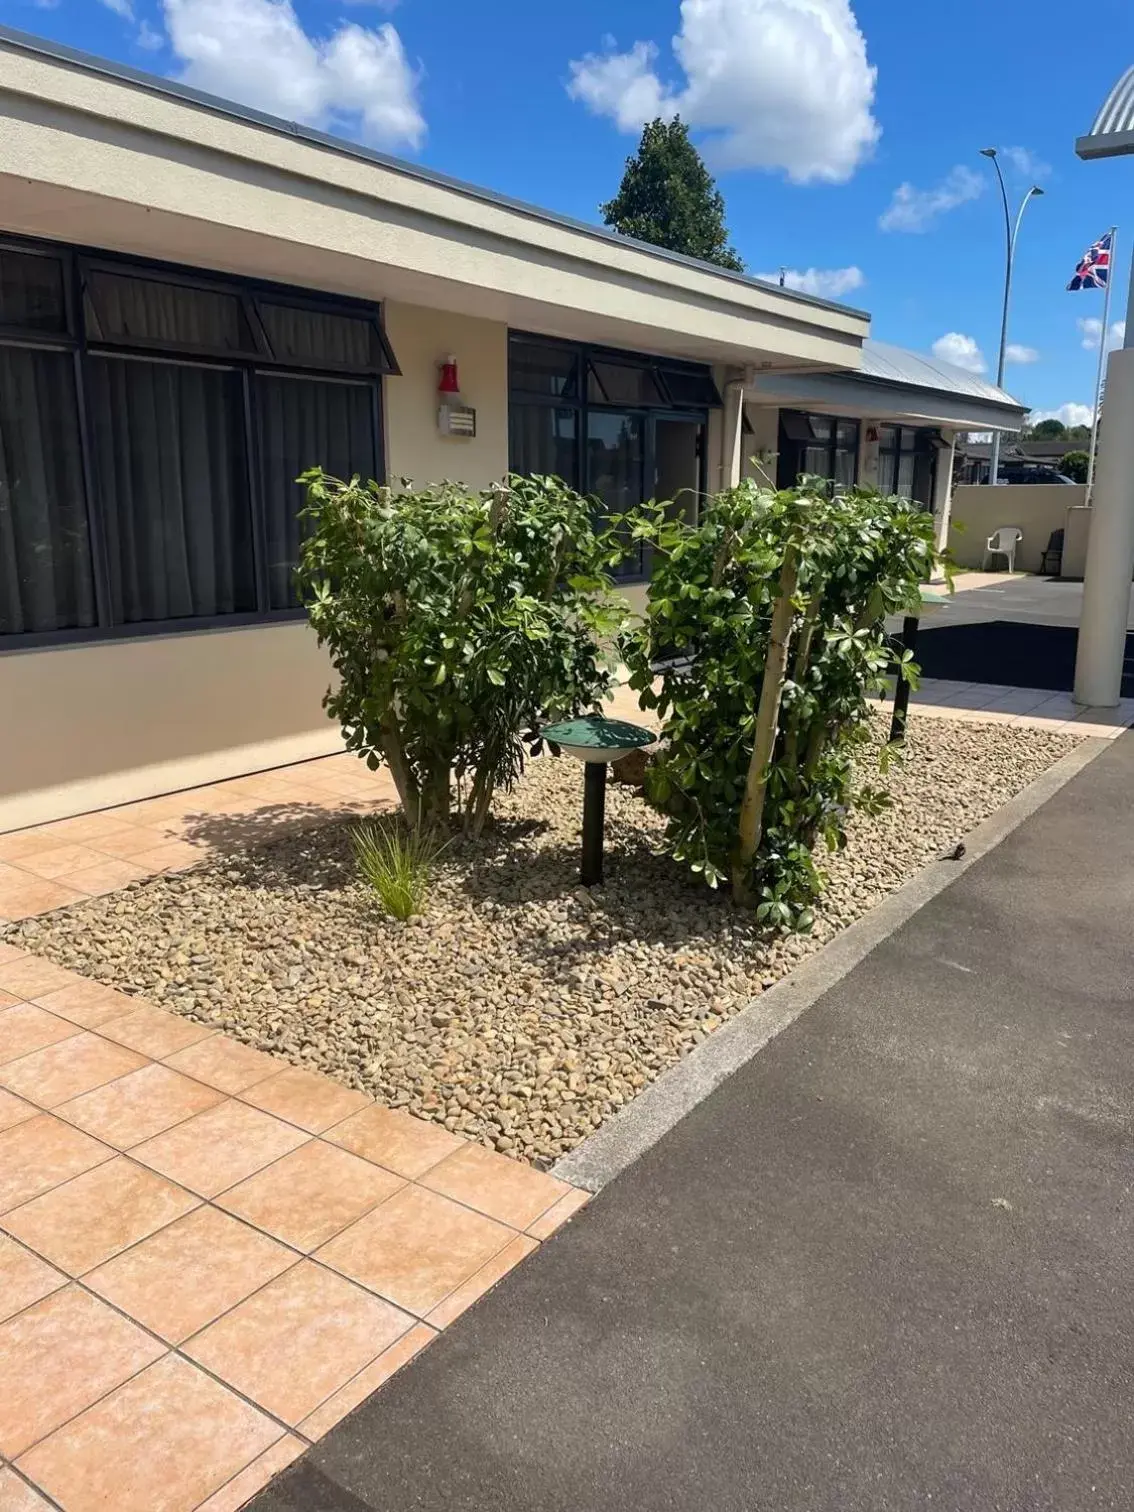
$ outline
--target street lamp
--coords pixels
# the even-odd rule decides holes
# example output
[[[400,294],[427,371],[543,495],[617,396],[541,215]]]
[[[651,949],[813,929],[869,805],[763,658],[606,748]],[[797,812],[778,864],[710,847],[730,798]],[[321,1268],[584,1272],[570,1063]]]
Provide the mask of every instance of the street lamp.
[[[1010,300],[1016,245],[1024,212],[1031,198],[1042,196],[1045,191],[1034,184],[1023,197],[1013,226],[1005,182],[998,160],[998,151],[994,146],[980,149],[981,154],[991,160],[998,179],[1004,209],[1006,241],[1006,272],[997,374],[997,386],[1003,388]],[[1001,431],[993,430],[989,483],[998,483],[1001,439]]]

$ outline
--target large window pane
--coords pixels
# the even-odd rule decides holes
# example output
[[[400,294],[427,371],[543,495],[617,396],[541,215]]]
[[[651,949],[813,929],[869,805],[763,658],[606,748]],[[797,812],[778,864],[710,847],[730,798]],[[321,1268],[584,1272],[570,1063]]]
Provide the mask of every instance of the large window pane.
[[[578,487],[576,435],[576,410],[542,405],[513,404],[510,413],[510,470],[520,475],[533,476],[557,476],[572,487]]]
[[[359,370],[380,369],[384,366],[374,324],[370,318],[263,301],[258,308],[273,354],[278,361],[309,367],[338,367]]]
[[[651,368],[621,363],[595,360],[591,362],[588,386],[588,396],[591,402],[656,407],[666,407],[669,401],[661,394]]]
[[[641,503],[644,498],[644,418],[636,415],[594,411],[587,418],[587,447],[588,491],[599,499],[608,518],[617,518]],[[644,547],[640,547],[622,568],[620,576],[641,576],[645,567]]]
[[[91,268],[85,275],[87,328],[92,339],[121,344],[161,345],[171,350],[253,354],[257,350],[240,299],[234,294]]]
[[[577,399],[579,356],[577,349],[553,344],[544,344],[523,339],[512,338],[510,342],[510,386],[514,393],[526,393],[564,399]]]
[[[62,261],[55,257],[28,254],[0,248],[0,326],[8,326],[44,333],[64,333],[67,329]]]
[[[338,478],[349,479],[357,472],[365,481],[376,477],[378,472],[373,421],[373,390],[370,385],[262,375],[256,376],[260,464],[266,523],[266,541],[269,581],[269,608],[281,609],[298,605],[293,575],[305,523],[298,517],[304,503],[304,490],[295,480],[304,471],[317,465]]]
[[[166,363],[99,357],[90,362],[90,400],[94,462],[106,531],[112,615],[120,623],[224,615],[255,610],[256,600],[240,377],[230,371]]]
[[[16,634],[88,627],[96,623],[79,436],[73,358],[65,353],[0,347],[0,634]]]

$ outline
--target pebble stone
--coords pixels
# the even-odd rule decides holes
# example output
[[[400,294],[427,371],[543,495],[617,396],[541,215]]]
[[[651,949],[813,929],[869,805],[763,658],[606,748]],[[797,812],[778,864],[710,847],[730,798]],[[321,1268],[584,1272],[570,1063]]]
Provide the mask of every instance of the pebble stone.
[[[945,720],[914,711],[906,755],[887,776],[894,806],[879,817],[853,816],[847,849],[821,861],[830,879],[809,936],[771,935],[660,854],[662,823],[634,790],[613,784],[608,794],[605,886],[588,893],[577,884],[582,772],[570,758],[533,760],[516,791],[499,799],[496,821],[480,843],[454,842],[439,864],[425,914],[404,924],[388,919],[355,876],[348,822],[337,822],[8,927],[4,936],[87,976],[148,999],[297,1065],[318,1069],[381,1100],[546,1169],[728,1018],[966,833],[1077,744],[1071,736],[1022,727]]]

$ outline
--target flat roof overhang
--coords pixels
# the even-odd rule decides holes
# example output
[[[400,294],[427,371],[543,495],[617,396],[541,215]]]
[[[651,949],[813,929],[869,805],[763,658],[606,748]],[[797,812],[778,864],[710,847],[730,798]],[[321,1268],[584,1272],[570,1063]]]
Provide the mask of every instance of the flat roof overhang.
[[[976,431],[997,430],[1011,432],[1020,430],[1027,413],[1026,407],[1000,405],[974,397],[887,382],[851,374],[796,374],[760,376],[746,389],[746,401],[893,423]]]
[[[444,180],[389,159],[182,89],[0,28],[0,229],[378,300],[391,300],[493,320],[518,328],[742,368],[852,370],[860,366],[868,316],[662,252]]]

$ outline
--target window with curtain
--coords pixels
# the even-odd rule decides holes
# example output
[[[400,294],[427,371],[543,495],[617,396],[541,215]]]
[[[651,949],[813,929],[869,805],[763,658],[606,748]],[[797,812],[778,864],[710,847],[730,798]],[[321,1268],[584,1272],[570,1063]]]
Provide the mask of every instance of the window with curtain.
[[[858,477],[859,422],[818,414],[811,414],[785,409],[780,412],[778,486],[784,488],[795,486],[800,475],[805,473],[828,479],[848,487],[853,486]]]
[[[258,445],[262,492],[265,503],[265,527],[269,604],[272,609],[294,608],[299,602],[293,577],[306,524],[299,516],[304,504],[304,490],[295,480],[310,467],[320,465],[333,476],[348,479],[357,472],[365,482],[377,476],[378,468],[374,436],[371,389],[369,385],[259,373],[257,387]]]
[[[299,473],[319,464],[339,477],[383,478],[379,416],[381,374],[397,371],[376,306],[116,257],[10,238],[0,242],[0,637],[46,636],[263,616],[297,608],[293,579],[301,541]]]
[[[571,487],[579,487],[577,453],[577,412],[573,409],[539,405],[513,404],[510,409],[510,469],[518,474],[559,477]]]
[[[90,363],[90,399],[96,482],[104,519],[112,614],[118,624],[209,617],[254,611],[257,604],[239,373],[211,368],[101,356]]]
[[[593,410],[587,417],[586,447],[587,459],[587,491],[599,500],[608,519],[618,519],[644,499],[644,440],[645,420],[641,415]],[[644,545],[619,569],[619,576],[632,577],[641,575],[645,567]]]
[[[75,387],[74,360],[70,352],[0,345],[0,636],[88,628],[97,622]]]

